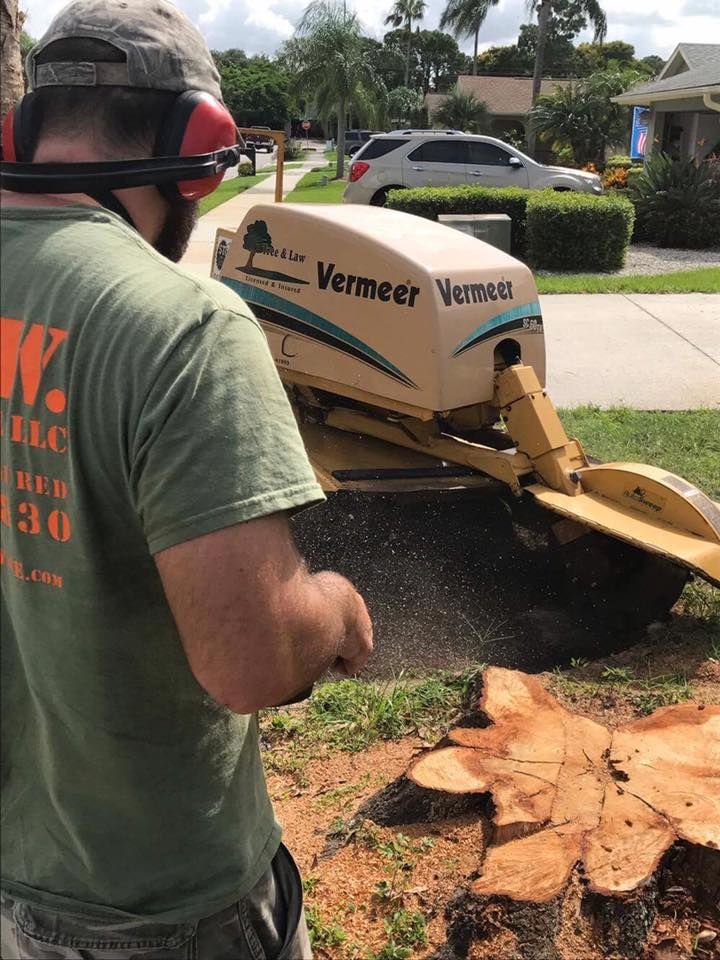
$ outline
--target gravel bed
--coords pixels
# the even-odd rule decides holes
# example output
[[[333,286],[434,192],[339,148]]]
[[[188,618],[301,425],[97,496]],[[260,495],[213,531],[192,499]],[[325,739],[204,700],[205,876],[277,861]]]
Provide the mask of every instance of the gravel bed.
[[[632,244],[629,249],[625,266],[620,270],[611,274],[599,273],[592,275],[603,276],[658,275],[683,270],[689,270],[709,266],[720,266],[720,248],[705,250],[690,250],[670,248],[660,248],[647,244]],[[573,275],[566,271],[536,271],[540,276],[554,276]]]

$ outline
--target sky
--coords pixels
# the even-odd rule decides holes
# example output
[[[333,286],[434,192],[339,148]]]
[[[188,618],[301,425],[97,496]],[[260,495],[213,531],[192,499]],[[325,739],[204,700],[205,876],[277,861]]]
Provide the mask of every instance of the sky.
[[[678,42],[720,43],[720,0],[600,0],[608,18],[608,40],[622,40],[634,44],[638,58],[654,53],[667,58]],[[240,48],[248,54],[272,54],[290,35],[308,0],[176,0],[177,5],[195,22],[205,36],[210,47],[215,49]],[[480,34],[480,48],[515,43],[521,23],[528,21],[526,0],[500,0],[499,5],[490,11]],[[21,0],[21,6],[28,14],[26,28],[33,37],[40,37],[53,17],[65,4],[66,0]],[[387,28],[382,25],[392,0],[348,0],[348,5],[356,9],[369,34],[380,39]],[[436,28],[446,0],[428,0],[427,12],[422,25],[430,29]],[[466,52],[471,52],[472,42],[468,41],[460,44]],[[593,39],[589,34],[579,36],[578,41]]]

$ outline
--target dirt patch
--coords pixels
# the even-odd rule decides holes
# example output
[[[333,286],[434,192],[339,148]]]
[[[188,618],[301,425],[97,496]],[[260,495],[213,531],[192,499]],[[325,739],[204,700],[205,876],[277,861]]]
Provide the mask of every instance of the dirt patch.
[[[318,911],[324,925],[339,924],[346,936],[342,943],[315,949],[318,957],[336,958],[365,957],[371,950],[379,951],[388,940],[383,922],[399,908],[420,911],[427,920],[429,944],[412,955],[425,958],[445,939],[444,907],[459,878],[470,874],[477,866],[477,858],[483,843],[483,826],[475,812],[429,824],[410,824],[399,831],[362,821],[351,823],[343,837],[343,829],[364,801],[378,790],[377,779],[391,782],[398,779],[423,744],[416,738],[407,738],[401,742],[374,746],[361,754],[340,753],[309,764],[304,773],[312,787],[302,790],[284,776],[270,775],[268,781],[277,814],[284,828],[286,842],[295,855],[308,887],[307,903]],[[357,787],[352,801],[347,801],[348,793],[323,801],[330,791],[349,787]],[[341,834],[343,842],[328,843],[328,836]]]

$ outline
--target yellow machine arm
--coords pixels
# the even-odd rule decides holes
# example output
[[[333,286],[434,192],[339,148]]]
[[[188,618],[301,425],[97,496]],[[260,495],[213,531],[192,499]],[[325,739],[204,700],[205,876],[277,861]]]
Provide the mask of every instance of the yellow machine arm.
[[[687,481],[656,467],[627,463],[590,465],[578,441],[569,439],[553,406],[531,368],[519,365],[502,371],[496,378],[496,393],[502,417],[518,449],[532,461],[534,471],[543,482],[531,484],[525,488],[541,505],[575,522],[574,536],[583,535],[588,527],[684,566],[720,587],[720,507]],[[565,540],[573,539],[573,528],[564,528]]]
[[[401,447],[420,459],[396,461],[410,467],[431,464],[455,464],[481,473],[508,486],[515,495],[530,494],[538,504],[564,518],[553,531],[560,542],[566,544],[595,531],[677,564],[720,587],[720,506],[684,479],[652,466],[627,463],[590,464],[579,441],[569,438],[551,401],[531,367],[518,363],[496,374],[494,401],[514,446],[501,450],[443,432],[437,420],[423,421],[411,416],[378,416],[366,410],[335,406],[323,410],[322,425],[301,425],[306,444],[321,483],[329,491],[344,489],[378,489],[371,481],[343,480],[344,474],[355,476],[363,472],[338,469],[346,464],[377,466]],[[475,486],[463,477],[463,487]],[[433,489],[426,478],[421,487]],[[387,491],[393,487],[387,484],[379,489]],[[399,480],[394,489],[404,489]]]

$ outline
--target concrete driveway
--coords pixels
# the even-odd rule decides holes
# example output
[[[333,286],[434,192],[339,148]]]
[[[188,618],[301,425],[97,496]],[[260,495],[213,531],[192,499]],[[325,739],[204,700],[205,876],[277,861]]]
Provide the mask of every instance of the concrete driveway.
[[[643,409],[677,410],[703,407],[720,408],[720,295],[696,294],[672,295],[570,295],[541,296],[547,351],[547,387],[556,405],[564,407],[593,404],[603,407],[622,405]]]

